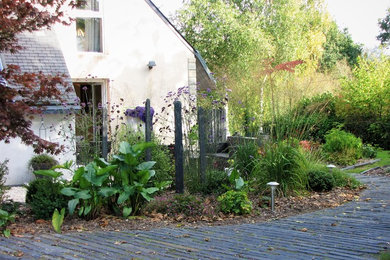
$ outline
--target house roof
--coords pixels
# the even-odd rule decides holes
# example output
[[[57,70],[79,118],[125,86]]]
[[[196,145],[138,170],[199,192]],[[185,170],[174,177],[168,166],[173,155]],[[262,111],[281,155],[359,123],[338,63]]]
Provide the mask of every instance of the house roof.
[[[205,61],[202,57],[198,50],[196,50],[194,46],[190,43],[170,21],[161,11],[151,0],[145,0],[145,1],[156,13],[163,21],[163,22],[171,28],[184,42],[191,50],[195,56],[197,60],[198,60],[211,81],[215,83],[215,80]]]
[[[56,36],[54,32],[45,30],[47,31],[39,31],[31,33],[25,33],[18,35],[18,42],[24,48],[15,54],[7,53],[3,53],[2,58],[5,64],[11,64],[19,66],[22,73],[23,72],[32,73],[41,72],[48,75],[65,75],[64,80],[67,84],[72,84],[66,64]],[[77,98],[75,91],[69,92],[65,92],[65,86],[59,85],[58,88],[64,93],[63,97],[65,102],[68,104],[74,104]],[[55,105],[56,109],[62,109],[62,108],[58,100],[52,100],[52,105]],[[53,110],[53,106],[51,108],[47,110]]]

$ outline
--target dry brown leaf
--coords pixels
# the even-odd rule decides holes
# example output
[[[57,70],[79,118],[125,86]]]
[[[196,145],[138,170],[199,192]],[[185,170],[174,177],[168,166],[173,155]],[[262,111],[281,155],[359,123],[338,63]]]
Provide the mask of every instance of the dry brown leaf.
[[[299,230],[302,232],[307,232],[309,230],[307,228],[303,228]]]

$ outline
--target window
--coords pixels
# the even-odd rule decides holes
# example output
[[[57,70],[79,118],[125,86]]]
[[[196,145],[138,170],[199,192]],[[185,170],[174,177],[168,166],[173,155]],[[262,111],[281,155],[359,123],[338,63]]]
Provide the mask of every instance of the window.
[[[99,11],[99,0],[79,0],[80,6],[76,9],[85,10]]]
[[[101,18],[76,18],[77,45],[77,49],[80,51],[91,52],[102,52],[102,37],[101,33],[102,27],[102,23]]]
[[[77,47],[78,51],[87,52],[103,52],[102,43],[102,18],[100,4],[100,0],[79,0],[82,1],[81,6],[77,8],[76,23],[76,27]]]

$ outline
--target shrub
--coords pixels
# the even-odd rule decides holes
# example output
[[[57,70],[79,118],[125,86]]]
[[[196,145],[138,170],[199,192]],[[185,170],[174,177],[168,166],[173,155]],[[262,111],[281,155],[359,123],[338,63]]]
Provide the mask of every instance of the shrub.
[[[352,175],[342,171],[338,169],[333,169],[332,174],[334,178],[335,182],[335,187],[346,187],[351,189],[355,189],[361,186],[362,184],[354,177]]]
[[[58,164],[58,161],[57,161],[51,156],[47,154],[39,154],[41,155],[36,155],[31,158],[28,164],[28,166],[33,168],[34,172],[36,170],[45,170],[49,169],[54,166]]]
[[[373,146],[369,144],[364,144],[362,148],[362,156],[365,158],[375,158],[377,155],[377,149]]]
[[[0,209],[0,230],[6,238],[10,236],[10,231],[11,230],[7,229],[8,224],[9,224],[14,221],[15,217],[15,215],[4,210]]]
[[[339,129],[333,128],[329,133],[324,136],[326,141],[322,148],[326,154],[328,160],[337,163],[341,165],[352,164],[356,162],[356,160],[362,157],[362,143],[361,139],[356,137],[352,134]]]
[[[199,180],[199,176],[196,174],[192,174],[187,178],[186,185],[187,188],[190,193],[199,193],[207,195],[208,194],[221,194],[227,190],[223,186],[224,184],[227,185],[229,184],[227,173],[223,171],[213,170],[207,170],[205,178],[205,182],[203,183]]]
[[[68,201],[66,197],[59,192],[63,187],[60,183],[56,183],[49,179],[45,178],[41,178],[33,181],[27,186],[26,203],[30,206],[34,216],[37,219],[51,219],[54,209],[60,209],[66,207]]]
[[[312,170],[308,172],[308,185],[310,189],[317,192],[328,191],[332,190],[335,184],[335,181],[333,175],[327,171],[323,170],[324,171],[318,170]]]
[[[9,171],[8,170],[8,165],[7,167],[8,160],[4,160],[6,161],[0,162],[0,204],[4,199],[4,197],[5,191],[9,189],[6,185],[5,187],[5,176],[8,175]]]
[[[302,151],[290,141],[282,141],[265,146],[263,154],[259,162],[257,170],[253,177],[259,186],[259,189],[266,189],[266,182],[275,181],[281,185],[279,187],[284,196],[289,193],[300,190],[304,190],[306,188],[307,176],[301,168],[304,163],[306,163],[306,159]]]
[[[245,214],[249,214],[252,210],[252,204],[250,200],[249,200],[246,192],[244,191],[240,191],[230,190],[218,197],[218,201],[220,202],[221,211],[225,213]]]

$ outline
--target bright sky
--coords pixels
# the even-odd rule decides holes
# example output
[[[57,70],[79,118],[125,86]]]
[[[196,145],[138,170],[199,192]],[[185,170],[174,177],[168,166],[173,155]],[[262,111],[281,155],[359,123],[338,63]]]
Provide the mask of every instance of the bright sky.
[[[379,44],[375,37],[379,34],[378,19],[384,17],[388,8],[390,8],[390,0],[324,0],[328,5],[328,9],[333,18],[335,19],[340,28],[347,28],[353,39],[356,42],[364,44],[364,48],[371,49],[377,47]],[[182,5],[183,0],[152,0],[162,11],[165,14],[169,17],[177,9]]]

